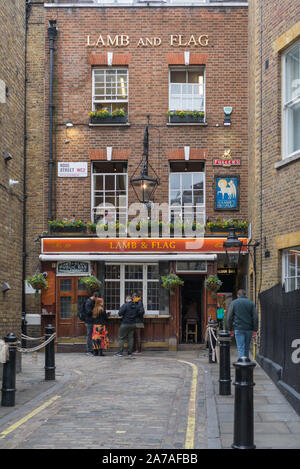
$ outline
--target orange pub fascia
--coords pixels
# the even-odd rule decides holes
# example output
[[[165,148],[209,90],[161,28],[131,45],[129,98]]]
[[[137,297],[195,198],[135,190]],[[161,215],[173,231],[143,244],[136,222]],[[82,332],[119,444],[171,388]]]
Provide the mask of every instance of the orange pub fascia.
[[[117,348],[120,321],[118,312],[127,295],[136,292],[142,297],[145,310],[142,344],[143,349],[176,350],[194,346],[199,347],[204,343],[206,326],[209,318],[217,320],[217,307],[222,305],[226,311],[226,302],[231,301],[232,295],[243,276],[243,266],[238,269],[227,268],[223,244],[227,237],[179,238],[115,238],[55,237],[51,236],[42,238],[40,259],[42,263],[43,272],[47,272],[48,289],[42,291],[42,328],[51,323],[56,328],[58,351],[79,351],[84,349],[86,331],[84,323],[79,320],[77,313],[80,303],[86,300],[88,292],[80,280],[83,276],[94,275],[101,281],[100,292],[104,299],[106,310],[110,314],[109,326],[110,348]],[[217,274],[224,284],[215,299],[205,287],[204,281],[210,274]],[[170,292],[162,286],[162,277],[171,273],[177,274],[184,283]],[[243,242],[241,259],[247,251],[247,238],[240,238]]]

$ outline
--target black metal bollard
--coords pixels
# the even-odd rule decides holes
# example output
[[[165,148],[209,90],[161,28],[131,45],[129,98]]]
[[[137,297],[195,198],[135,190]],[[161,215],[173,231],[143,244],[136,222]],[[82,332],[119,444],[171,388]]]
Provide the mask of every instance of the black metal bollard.
[[[54,340],[51,340],[45,347],[45,380],[55,380],[55,351]],[[51,335],[55,332],[53,325],[49,325],[45,327],[45,339],[48,340]]]
[[[235,386],[234,421],[234,440],[232,446],[233,449],[255,449],[254,440],[254,420],[253,397],[253,388],[255,384],[253,381],[253,371],[256,364],[246,357],[242,357],[234,364],[236,371],[236,375],[234,384]]]
[[[231,339],[230,332],[223,330],[219,331],[220,354],[219,375],[219,395],[231,395],[231,383],[230,360],[230,345]]]
[[[5,338],[4,336],[4,340],[9,346],[9,358],[7,362],[3,366],[2,396],[1,404],[2,406],[11,407],[15,406],[16,379],[16,363],[17,337],[13,333],[9,333]]]
[[[215,363],[216,361],[216,355],[213,360],[213,349],[215,349],[216,345],[216,340],[211,331],[211,335],[210,333],[211,340],[208,336],[209,352],[209,363]],[[208,327],[211,328],[215,336],[216,336],[217,332],[217,322],[213,320],[209,320]]]

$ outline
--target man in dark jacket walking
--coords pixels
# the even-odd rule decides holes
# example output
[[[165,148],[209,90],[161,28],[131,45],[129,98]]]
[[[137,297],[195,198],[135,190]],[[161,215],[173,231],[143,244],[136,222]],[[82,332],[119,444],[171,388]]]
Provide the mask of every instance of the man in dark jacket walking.
[[[239,357],[245,357],[249,358],[249,349],[252,335],[255,335],[258,328],[258,315],[254,303],[247,298],[245,290],[239,290],[237,294],[238,298],[232,302],[229,308],[227,319],[229,330],[234,330]]]
[[[134,334],[136,325],[136,321],[139,310],[138,305],[132,301],[132,298],[128,296],[126,299],[126,303],[122,305],[120,309],[118,314],[122,317],[122,322],[119,331],[119,350],[116,354],[116,356],[123,356],[124,346],[125,339],[127,338],[128,342],[128,355],[132,356],[133,347],[134,343]]]

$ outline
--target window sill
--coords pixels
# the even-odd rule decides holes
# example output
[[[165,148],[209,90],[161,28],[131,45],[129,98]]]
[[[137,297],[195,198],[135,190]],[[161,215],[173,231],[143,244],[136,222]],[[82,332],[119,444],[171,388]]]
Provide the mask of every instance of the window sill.
[[[200,123],[168,123],[165,125],[170,126],[172,127],[173,126],[204,126],[204,127],[208,126],[208,123],[207,122],[204,122]]]
[[[300,151],[295,154],[286,158],[282,159],[282,161],[276,162],[274,166],[276,170],[277,169],[281,169],[280,168],[285,166],[296,161],[299,161],[300,159]]]
[[[128,127],[132,124],[128,123],[118,123],[112,124],[114,123],[99,124],[95,124],[89,123],[89,127]]]

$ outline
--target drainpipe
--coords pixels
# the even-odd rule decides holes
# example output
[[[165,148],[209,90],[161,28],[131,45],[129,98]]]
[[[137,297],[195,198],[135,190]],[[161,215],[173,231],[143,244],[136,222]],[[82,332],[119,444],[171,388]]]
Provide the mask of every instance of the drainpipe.
[[[26,335],[26,322],[25,317],[26,313],[25,298],[25,287],[26,265],[26,259],[27,255],[26,250],[26,220],[27,222],[26,213],[26,201],[27,197],[26,186],[26,182],[27,173],[26,175],[27,165],[27,121],[26,117],[27,105],[27,66],[26,62],[27,58],[27,44],[28,28],[28,24],[31,8],[30,0],[26,0],[25,21],[25,35],[24,58],[24,137],[23,150],[24,154],[23,165],[23,228],[22,251],[22,333]],[[22,346],[24,345],[22,342]]]
[[[53,112],[54,108],[53,99],[53,78],[54,56],[54,42],[57,34],[56,21],[52,19],[49,23],[48,31],[49,43],[50,58],[49,85],[49,162],[49,180],[48,203],[48,220],[52,220],[53,218],[52,200],[53,180],[53,167],[54,163],[53,158]]]

